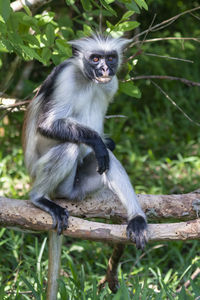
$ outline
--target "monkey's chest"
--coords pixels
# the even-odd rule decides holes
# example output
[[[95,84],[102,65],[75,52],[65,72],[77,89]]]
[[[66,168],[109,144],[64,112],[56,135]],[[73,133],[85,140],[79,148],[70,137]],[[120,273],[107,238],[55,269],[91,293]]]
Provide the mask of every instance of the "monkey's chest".
[[[80,102],[76,105],[74,113],[74,117],[78,123],[88,127],[97,132],[101,135],[103,134],[103,125],[104,119],[107,109],[108,103],[105,98],[95,93],[86,99],[85,97],[85,101],[80,100]]]

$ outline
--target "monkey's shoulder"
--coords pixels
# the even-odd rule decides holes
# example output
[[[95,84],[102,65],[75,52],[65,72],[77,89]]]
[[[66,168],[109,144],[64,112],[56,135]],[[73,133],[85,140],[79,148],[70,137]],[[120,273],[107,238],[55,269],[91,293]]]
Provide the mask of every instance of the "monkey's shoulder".
[[[43,94],[44,98],[48,98],[53,92],[55,88],[55,84],[59,75],[61,74],[63,70],[71,65],[73,65],[72,64],[69,58],[68,60],[63,61],[62,63],[54,67],[52,71],[45,80],[41,86],[41,87],[38,94],[39,95]]]

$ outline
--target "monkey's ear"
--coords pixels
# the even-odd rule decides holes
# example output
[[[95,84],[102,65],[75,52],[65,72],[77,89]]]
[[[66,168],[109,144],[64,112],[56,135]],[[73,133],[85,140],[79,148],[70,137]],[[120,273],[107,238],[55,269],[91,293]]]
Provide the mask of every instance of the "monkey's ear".
[[[79,44],[80,42],[80,40],[70,40],[72,41],[68,41],[68,45],[69,43],[72,47],[72,55],[74,56],[78,56],[80,54],[81,50],[81,48]]]
[[[73,44],[72,46],[72,54],[73,56],[77,56],[79,52],[78,48],[76,48]]]

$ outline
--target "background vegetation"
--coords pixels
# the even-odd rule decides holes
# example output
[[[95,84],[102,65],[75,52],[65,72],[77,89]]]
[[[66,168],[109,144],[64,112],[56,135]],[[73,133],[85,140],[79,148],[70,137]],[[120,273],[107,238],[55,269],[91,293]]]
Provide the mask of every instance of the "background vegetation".
[[[136,44],[125,53],[125,61],[140,50],[137,56],[125,64],[119,75],[121,81],[119,91],[108,111],[108,115],[125,115],[125,118],[117,117],[106,119],[105,131],[111,134],[117,145],[115,153],[127,170],[137,193],[167,194],[174,193],[185,193],[199,188],[200,169],[199,146],[200,134],[199,127],[188,120],[165,96],[154,84],[155,81],[194,121],[199,121],[200,102],[198,86],[189,86],[177,81],[144,79],[122,83],[122,80],[141,75],[166,75],[183,77],[195,82],[199,81],[200,69],[199,53],[200,21],[200,10],[184,15],[168,26],[141,36],[135,40]],[[34,89],[38,87],[53,67],[71,55],[71,50],[66,41],[86,35],[101,28],[117,37],[123,34],[130,38],[161,22],[198,5],[198,1],[176,1],[149,0],[148,5],[142,0],[124,0],[116,1],[110,0],[52,1],[37,9],[25,7],[18,13],[9,8],[9,1],[0,0],[0,91],[2,98],[0,104],[0,196],[27,199],[30,186],[28,177],[24,166],[21,139],[22,124],[25,106],[8,107],[16,98],[22,101],[33,98]],[[198,241],[184,242],[152,243],[147,246],[143,254],[130,245],[125,251],[119,271],[121,287],[116,295],[112,294],[107,287],[99,295],[96,290],[97,283],[105,273],[107,261],[112,250],[109,245],[65,238],[62,257],[62,275],[59,284],[60,299],[200,299],[200,278],[196,277],[186,289],[183,285],[200,266],[200,251]],[[45,299],[47,268],[47,247],[45,234],[26,234],[3,228],[0,231],[1,256],[0,261],[0,299]],[[199,40],[178,40],[172,39],[153,42],[141,42],[150,39],[167,37],[193,37]],[[170,59],[166,57],[177,57],[182,60]]]

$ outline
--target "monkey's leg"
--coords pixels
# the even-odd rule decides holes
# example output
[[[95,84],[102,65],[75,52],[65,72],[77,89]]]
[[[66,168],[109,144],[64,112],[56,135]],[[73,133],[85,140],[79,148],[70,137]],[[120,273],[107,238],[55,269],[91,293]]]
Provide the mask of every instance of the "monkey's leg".
[[[135,193],[128,176],[124,168],[111,151],[109,151],[110,161],[110,167],[107,173],[102,174],[107,185],[119,198],[122,203],[126,208],[128,216],[127,236],[131,239],[136,243],[136,247],[143,249],[147,241],[147,226],[146,217],[139,204]]]
[[[97,162],[95,156],[93,152],[88,155],[83,161],[82,165],[77,167],[76,175],[74,179],[74,184],[70,196],[67,189],[62,188],[62,197],[68,197],[72,199],[83,199],[86,195],[91,194],[100,189],[104,186],[108,186],[119,198],[127,210],[128,217],[127,236],[135,242],[138,248],[144,248],[147,241],[147,226],[146,217],[139,204],[135,193],[128,176],[121,164],[116,158],[110,150],[109,152],[110,162],[110,166],[109,170],[101,176],[97,171]],[[63,180],[62,187],[67,186],[68,181]],[[58,191],[59,193],[59,186]]]
[[[67,178],[63,180],[56,190],[55,198],[67,198],[71,200],[82,200],[84,199],[86,195],[91,194],[100,189],[103,188],[104,184],[102,175],[101,175],[97,172],[97,168],[98,166],[97,161],[93,152],[90,152],[84,159],[82,163],[82,164],[77,167],[75,175],[73,179],[73,185],[71,181],[70,183],[70,187],[74,187],[69,189],[69,179]]]
[[[147,231],[146,233],[147,226],[146,217],[139,204],[135,193],[128,176],[121,164],[116,158],[110,150],[109,152],[110,162],[110,166],[109,170],[101,175],[96,171],[97,163],[94,153],[90,153],[84,160],[82,165],[77,168],[74,187],[72,194],[76,197],[84,198],[87,194],[91,194],[100,189],[104,186],[108,186],[119,198],[127,210],[128,217],[127,236],[135,242],[138,248],[144,248],[147,241]]]
[[[51,148],[47,153],[40,157],[36,164],[35,169],[36,176],[34,184],[32,189],[30,193],[30,198],[33,204],[49,213],[52,215],[54,228],[57,226],[57,230],[58,234],[61,234],[63,230],[67,227],[68,223],[68,214],[67,210],[61,207],[49,199],[53,194],[55,190],[59,184],[63,179],[67,177],[68,179],[75,176],[75,172],[77,163],[76,163],[79,151],[79,147],[75,144],[67,144],[63,143]],[[73,183],[73,180],[70,181]]]

